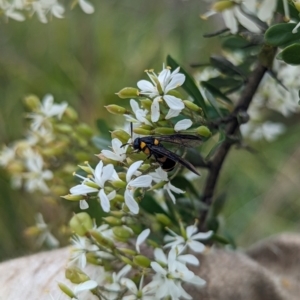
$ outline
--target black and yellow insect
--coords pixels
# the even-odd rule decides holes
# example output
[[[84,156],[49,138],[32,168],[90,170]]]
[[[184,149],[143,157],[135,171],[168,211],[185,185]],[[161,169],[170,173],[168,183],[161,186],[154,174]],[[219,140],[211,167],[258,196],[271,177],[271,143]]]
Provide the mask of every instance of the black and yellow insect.
[[[136,138],[133,142],[132,147],[138,152],[143,151],[148,157],[149,159],[152,155],[158,163],[159,163],[163,170],[168,171],[172,171],[176,165],[178,163],[189,169],[191,171],[198,175],[200,175],[192,164],[183,158],[179,155],[165,148],[161,142],[171,143],[179,146],[188,147],[192,147],[202,142],[201,138],[197,136],[189,134],[181,134],[177,133],[177,134],[154,136],[149,136]]]

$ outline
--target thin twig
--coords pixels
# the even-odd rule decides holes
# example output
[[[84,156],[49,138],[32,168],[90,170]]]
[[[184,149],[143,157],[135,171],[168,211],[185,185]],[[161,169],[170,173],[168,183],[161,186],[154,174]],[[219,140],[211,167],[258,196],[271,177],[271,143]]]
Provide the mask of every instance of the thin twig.
[[[206,225],[207,226],[206,222],[208,211],[212,204],[217,182],[218,180],[223,163],[232,145],[232,141],[225,139],[216,152],[211,162],[209,172],[206,181],[203,193],[202,200],[208,207],[208,209],[200,212],[198,227],[200,231],[207,231]],[[239,113],[246,113],[249,106],[264,75],[268,69],[264,66],[259,63],[258,64],[250,76],[249,75],[248,81],[233,112],[233,115],[237,115]],[[237,118],[232,118],[228,123],[225,128],[225,132],[226,136],[234,135],[239,127],[239,124]]]

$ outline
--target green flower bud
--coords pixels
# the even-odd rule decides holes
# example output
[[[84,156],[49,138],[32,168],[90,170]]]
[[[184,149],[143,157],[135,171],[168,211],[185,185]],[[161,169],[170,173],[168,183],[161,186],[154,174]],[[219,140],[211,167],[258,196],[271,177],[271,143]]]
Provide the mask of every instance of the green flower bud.
[[[115,199],[114,197],[113,201],[120,202],[124,202],[124,196],[119,194],[116,194]]]
[[[134,133],[142,135],[150,135],[151,133],[151,131],[149,130],[144,129],[140,128],[134,128],[133,131]]]
[[[95,241],[105,248],[114,249],[115,247],[114,243],[110,240],[106,238],[101,234],[95,230],[90,230],[89,232],[91,236],[95,239]]]
[[[24,167],[22,163],[17,161],[12,161],[12,163],[11,161],[7,167],[6,166],[7,171],[11,174],[15,174],[22,173],[24,171]]]
[[[84,184],[90,187],[100,189],[98,185],[94,182],[90,181],[85,181]]]
[[[126,186],[126,182],[119,180],[114,180],[116,181],[111,181],[112,186],[116,188],[125,188]]]
[[[174,90],[170,90],[167,94],[167,95],[171,95],[182,100],[184,99],[183,95],[178,91],[173,89]]]
[[[54,124],[54,129],[60,132],[64,133],[68,133],[73,132],[73,127],[71,125],[67,124]]]
[[[158,213],[157,212],[156,217],[157,221],[161,223],[166,226],[170,226],[172,223],[172,222],[169,218],[169,217],[164,214]]]
[[[160,189],[168,182],[166,181],[162,181],[160,182],[159,182],[151,187],[152,188],[148,189],[148,191],[157,190],[155,189]]]
[[[78,114],[75,109],[69,106],[68,106],[65,111],[64,114],[69,120],[74,121],[78,120]]]
[[[210,130],[205,126],[201,126],[199,127],[195,130],[196,132],[197,133],[202,136],[206,137],[210,137],[212,134]]]
[[[91,264],[100,266],[98,265],[102,265],[101,259],[98,258],[95,253],[89,252],[87,253],[86,254],[87,262],[88,262]]]
[[[148,268],[150,266],[151,262],[151,260],[145,256],[141,255],[138,255],[133,258],[133,263],[137,265],[138,266],[145,268]]]
[[[120,218],[124,216],[124,213],[121,211],[111,211],[110,214],[116,217]]]
[[[119,251],[125,254],[130,255],[132,256],[137,254],[136,251],[132,250],[133,249],[123,248],[118,248]]]
[[[83,199],[83,196],[81,195],[77,195],[68,194],[68,195],[62,196],[60,197],[70,201],[79,201]]]
[[[90,159],[90,153],[89,153],[86,151],[77,151],[74,153],[74,157],[75,157],[77,161],[88,161],[86,160]]]
[[[26,106],[28,108],[33,111],[37,110],[40,106],[41,105],[40,101],[38,97],[34,95],[30,95],[24,98],[24,103]]]
[[[117,130],[115,130],[111,132],[111,137],[114,138],[118,138],[122,143],[126,143],[130,139],[130,135],[125,131],[121,129]]]
[[[184,103],[186,108],[187,108],[193,111],[201,113],[202,112],[202,108],[200,107],[194,103],[188,100],[183,100]]]
[[[222,0],[220,1],[219,1],[213,4],[212,9],[213,10],[217,12],[222,12],[227,9],[229,9],[236,5],[236,3],[232,1],[228,0]]]
[[[117,227],[113,227],[112,230],[116,238],[120,240],[120,241],[124,241],[125,242],[132,236],[131,232],[127,229],[121,226],[115,226]]]
[[[90,279],[83,271],[76,267],[69,267],[71,268],[67,268],[65,272],[65,277],[71,281],[72,283],[79,284],[89,280]]]
[[[129,265],[134,266],[133,262],[128,258],[125,256],[120,256],[120,258],[124,263]]]
[[[293,1],[293,3],[298,12],[300,12],[300,2],[298,1]]]
[[[84,236],[89,230],[93,228],[93,222],[91,218],[88,213],[82,212],[81,213],[75,214],[71,219],[69,223],[69,224],[71,228],[76,234],[80,236]]]
[[[108,105],[104,107],[110,112],[110,113],[119,115],[128,114],[129,112],[124,108],[120,106],[112,104],[113,105]]]
[[[104,221],[110,225],[115,226],[119,226],[123,224],[122,220],[118,218],[111,216],[109,216],[101,219],[105,220]]]
[[[85,137],[88,138],[92,137],[94,133],[92,128],[88,125],[84,123],[80,123],[79,125],[75,127],[75,131]]]
[[[173,128],[162,127],[158,127],[154,129],[154,134],[164,134],[166,135],[175,133],[175,132]]]
[[[51,192],[56,195],[59,196],[60,196],[68,192],[68,188],[67,187],[63,185],[57,185],[59,184],[51,186]]]
[[[117,93],[115,94],[117,95],[122,99],[133,98],[137,98],[139,94],[139,92],[137,88],[130,87],[126,87],[124,88]]]
[[[143,124],[138,127],[139,128],[149,130],[153,129],[153,126],[145,124]]]
[[[61,291],[72,299],[73,298],[77,299],[76,298],[76,296],[71,289],[64,284],[59,282],[58,281],[58,285]]]
[[[118,175],[121,180],[126,182],[126,173],[124,172],[119,172]]]
[[[138,168],[142,171],[145,171],[149,169],[150,168],[150,164],[142,164],[140,168]]]
[[[101,161],[102,160],[105,165],[109,164],[113,164],[114,166],[117,165],[118,162],[108,158],[101,153],[98,154],[94,156],[98,157]]]
[[[142,108],[145,109],[149,110],[147,111],[151,111],[151,109],[152,101],[149,99],[144,99],[140,100]]]
[[[92,175],[93,173],[90,167],[88,166],[79,165],[77,166],[88,174]],[[85,163],[88,164],[88,162]]]

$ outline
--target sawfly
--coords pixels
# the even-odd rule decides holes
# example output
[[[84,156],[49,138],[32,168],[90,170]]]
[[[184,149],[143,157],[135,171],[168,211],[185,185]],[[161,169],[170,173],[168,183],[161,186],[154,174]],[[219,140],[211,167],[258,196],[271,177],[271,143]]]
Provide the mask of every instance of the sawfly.
[[[161,167],[164,171],[172,171],[178,163],[185,167],[196,174],[200,176],[200,175],[194,166],[189,162],[183,158],[179,155],[167,149],[162,143],[163,142],[185,147],[193,147],[201,143],[202,139],[196,135],[175,133],[177,134],[165,135],[153,136],[139,137],[134,140],[132,144],[133,149],[137,152],[144,152],[147,156],[147,158],[154,157],[155,161],[159,163]],[[120,147],[126,146],[125,144]]]

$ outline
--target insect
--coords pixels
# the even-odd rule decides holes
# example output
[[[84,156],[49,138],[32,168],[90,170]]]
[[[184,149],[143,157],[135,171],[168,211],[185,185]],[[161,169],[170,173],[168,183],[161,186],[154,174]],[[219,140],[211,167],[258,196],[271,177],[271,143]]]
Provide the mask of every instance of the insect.
[[[149,159],[152,155],[158,163],[159,163],[163,170],[167,171],[172,171],[176,165],[178,163],[182,165],[191,171],[198,175],[200,175],[192,164],[177,154],[165,148],[161,142],[165,142],[186,147],[192,147],[202,142],[201,138],[197,136],[189,134],[181,134],[177,133],[175,134],[167,135],[153,136],[139,137],[134,140],[132,145],[134,149],[137,152],[143,151],[148,157]],[[125,146],[125,144],[121,146]]]

